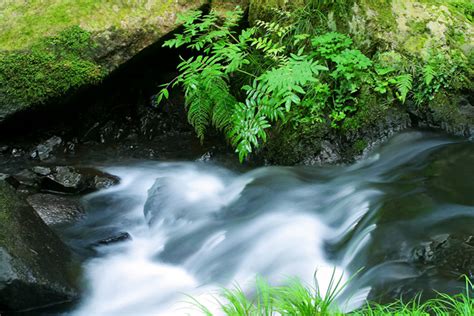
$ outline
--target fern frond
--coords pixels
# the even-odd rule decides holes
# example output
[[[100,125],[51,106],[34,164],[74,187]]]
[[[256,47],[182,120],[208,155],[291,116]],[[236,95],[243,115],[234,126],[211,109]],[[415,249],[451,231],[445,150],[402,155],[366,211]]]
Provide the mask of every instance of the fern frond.
[[[193,126],[198,137],[202,141],[203,141],[206,130],[209,125],[212,112],[212,101],[203,94],[204,90],[200,87],[195,87],[197,88],[192,88],[185,91],[186,102],[186,106],[188,110],[188,119],[189,123]]]
[[[400,75],[395,78],[396,82],[396,86],[398,90],[399,94],[398,97],[402,103],[405,103],[406,98],[409,92],[411,91],[412,87],[412,83],[413,79],[411,74],[402,74],[404,75]]]
[[[424,66],[422,70],[423,74],[423,78],[424,82],[427,86],[429,86],[436,75],[436,72],[434,68],[429,64],[428,64]]]
[[[246,103],[239,103],[236,105],[236,109],[232,118],[234,128],[228,133],[228,137],[232,140],[232,144],[235,148],[241,162],[252,152],[253,148],[259,146],[259,139],[266,141],[267,136],[265,130],[270,127],[270,125],[266,117],[259,111],[257,109],[255,102],[247,100]]]
[[[257,20],[256,23],[257,26],[265,30],[267,33],[277,35],[278,37],[282,37],[288,34],[292,27],[291,25],[283,26],[275,22],[268,22],[260,20]]]

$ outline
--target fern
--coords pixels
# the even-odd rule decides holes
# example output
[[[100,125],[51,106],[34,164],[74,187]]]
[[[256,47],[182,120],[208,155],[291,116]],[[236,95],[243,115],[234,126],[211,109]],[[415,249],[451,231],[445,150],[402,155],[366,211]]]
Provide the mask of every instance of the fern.
[[[422,68],[423,76],[424,83],[427,85],[430,85],[436,75],[436,71],[429,63]]]
[[[267,137],[265,130],[271,126],[266,116],[260,111],[258,109],[254,101],[250,100],[246,100],[246,103],[238,103],[232,119],[234,127],[229,133],[229,136],[232,140],[232,144],[235,148],[241,162],[252,152],[253,148],[258,147],[260,138],[265,142]]]
[[[312,39],[312,45],[315,49],[315,53],[321,57],[328,59],[332,59],[337,56],[341,52],[346,49],[350,48],[352,44],[352,40],[348,36],[338,33],[334,32],[330,32],[323,35],[317,36]]]
[[[402,74],[404,75],[400,75],[395,78],[395,83],[399,94],[397,95],[399,99],[402,103],[405,103],[407,95],[412,89],[412,83],[413,79],[411,74]]]
[[[267,32],[267,33],[274,34],[281,38],[288,34],[292,28],[292,26],[291,25],[283,26],[275,22],[267,22],[259,20],[257,22],[256,20],[256,25]]]
[[[245,104],[241,104],[233,120],[235,126],[230,136],[241,160],[251,153],[254,147],[258,147],[260,138],[264,143],[266,139],[266,134],[265,129],[269,127],[269,122],[285,119],[285,113],[290,112],[292,107],[300,104],[303,96],[305,95],[308,84],[317,82],[317,76],[319,72],[329,70],[325,67],[320,65],[307,56],[301,56],[292,54],[287,61],[279,66],[268,71],[255,80],[252,86],[245,86],[244,88],[247,92],[247,99]]]
[[[425,100],[433,96],[438,88],[449,85],[441,69],[452,76],[456,69],[439,68],[433,58],[428,61],[422,72],[422,77],[413,77],[391,63],[375,63],[360,51],[354,48],[351,38],[343,34],[332,32],[314,36],[314,31],[300,32],[293,22],[299,18],[282,10],[277,14],[279,21],[257,21],[255,26],[239,30],[237,26],[243,14],[241,9],[222,15],[212,11],[205,15],[197,10],[181,18],[184,30],[174,38],[165,42],[165,46],[174,48],[183,46],[196,52],[196,56],[183,60],[178,66],[179,76],[163,86],[157,96],[157,103],[169,98],[169,89],[178,86],[184,91],[188,120],[194,128],[199,139],[203,141],[207,130],[211,127],[223,132],[235,149],[241,162],[267,141],[269,127],[290,125],[294,128],[314,128],[314,124],[329,124],[335,128],[341,127],[342,121],[350,117],[365,104],[359,100],[362,89],[373,90],[388,97],[394,94],[404,103],[409,95],[418,100]]]

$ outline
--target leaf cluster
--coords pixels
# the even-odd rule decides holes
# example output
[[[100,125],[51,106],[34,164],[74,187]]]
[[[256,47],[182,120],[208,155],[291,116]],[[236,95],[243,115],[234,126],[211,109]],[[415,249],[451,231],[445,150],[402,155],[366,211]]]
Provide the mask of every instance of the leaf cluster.
[[[169,83],[165,84],[157,96],[158,103],[169,97],[169,89],[178,86],[184,91],[189,122],[193,125],[199,138],[203,140],[208,128],[213,127],[223,132],[238,154],[241,161],[266,142],[271,127],[290,125],[296,129],[317,124],[326,124],[338,129],[347,117],[352,117],[364,104],[360,102],[361,90],[372,92],[386,99],[387,104],[397,101],[403,104],[411,97],[420,105],[432,99],[438,90],[452,87],[454,78],[462,78],[461,56],[454,55],[448,61],[435,54],[417,70],[407,67],[400,55],[394,52],[388,52],[369,57],[355,47],[351,37],[334,31],[318,34],[301,32],[298,15],[278,8],[275,21],[256,21],[254,26],[243,29],[238,28],[244,12],[240,9],[222,15],[215,11],[205,14],[197,10],[180,17],[184,31],[163,45],[172,48],[185,47],[194,51],[196,55],[181,62],[178,67],[179,75]]]

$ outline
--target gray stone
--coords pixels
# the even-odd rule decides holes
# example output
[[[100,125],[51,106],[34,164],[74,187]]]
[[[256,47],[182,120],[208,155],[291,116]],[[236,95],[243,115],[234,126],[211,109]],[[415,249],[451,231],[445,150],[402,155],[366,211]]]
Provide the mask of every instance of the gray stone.
[[[47,167],[37,166],[36,166],[32,168],[32,171],[37,174],[41,176],[46,176],[50,174],[51,174],[51,169]]]
[[[62,144],[62,140],[61,138],[57,136],[53,136],[47,140],[43,143],[38,145],[32,152],[29,156],[33,159],[38,159],[42,161],[50,158],[52,153],[58,146]]]
[[[76,267],[67,248],[55,234],[48,227],[26,201],[20,198],[12,187],[4,181],[0,181],[0,311],[20,311],[76,299],[77,295],[72,268]]]
[[[92,168],[87,168],[64,166],[59,166],[51,168],[51,173],[44,177],[42,182],[41,189],[44,191],[49,191],[76,194],[86,193],[104,189],[119,183],[119,178]]]
[[[85,214],[84,210],[81,205],[79,199],[74,197],[65,196],[49,194],[35,194],[27,198],[28,202],[40,216],[46,224],[51,225],[61,224],[74,222],[84,218]]]

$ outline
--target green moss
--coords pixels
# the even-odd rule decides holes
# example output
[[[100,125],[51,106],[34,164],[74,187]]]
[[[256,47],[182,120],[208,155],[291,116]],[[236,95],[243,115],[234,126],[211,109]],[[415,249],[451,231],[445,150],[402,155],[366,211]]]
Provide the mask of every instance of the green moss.
[[[352,148],[355,154],[361,154],[365,149],[368,145],[368,142],[366,140],[360,139],[354,143]]]
[[[345,119],[342,126],[342,131],[345,133],[353,133],[359,130],[368,128],[380,121],[385,117],[389,106],[386,100],[386,96],[380,97],[372,91],[370,87],[366,86],[362,88],[358,101],[358,111],[355,112],[354,115]]]
[[[415,34],[425,33],[427,29],[426,25],[427,25],[426,21],[420,21],[412,20],[408,22],[407,25],[410,29],[411,32]]]
[[[361,2],[363,6],[368,8],[377,14],[377,24],[383,29],[390,30],[396,28],[397,22],[393,14],[391,6],[391,0],[366,0]]]
[[[416,34],[418,35],[408,37],[406,41],[403,44],[403,48],[406,52],[410,54],[417,55],[424,51],[425,45],[425,44],[428,39],[424,34]]]
[[[459,125],[467,123],[474,123],[472,117],[470,122],[468,117],[460,113],[456,96],[447,94],[446,92],[438,92],[430,102],[428,105],[432,112],[433,117],[436,121],[449,123],[447,124]]]
[[[89,31],[99,31],[111,28],[130,28],[139,29],[147,26],[158,27],[160,20],[167,19],[166,12],[178,12],[183,7],[176,1],[168,0],[146,1],[108,1],[86,0],[43,0],[41,1],[0,1],[0,49],[21,49],[31,45],[43,37],[55,35],[65,29],[75,25],[79,25]],[[193,1],[197,3],[205,1]]]
[[[317,156],[321,150],[321,143],[327,134],[329,127],[322,124],[316,124],[318,125],[302,126],[296,129],[289,125],[283,127],[276,130],[275,131],[264,148],[264,156],[268,163],[282,165],[295,165],[303,162],[304,158]]]
[[[5,52],[0,53],[0,116],[6,116],[20,109],[25,108],[31,105],[44,103],[51,98],[58,97],[71,90],[87,84],[97,83],[105,74],[101,67],[92,60],[92,52],[94,45],[91,39],[90,33],[78,27],[74,26],[65,30],[56,36],[45,38],[31,46],[28,50]]]

